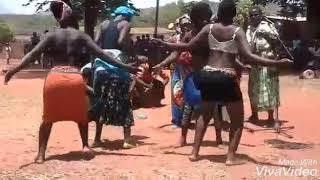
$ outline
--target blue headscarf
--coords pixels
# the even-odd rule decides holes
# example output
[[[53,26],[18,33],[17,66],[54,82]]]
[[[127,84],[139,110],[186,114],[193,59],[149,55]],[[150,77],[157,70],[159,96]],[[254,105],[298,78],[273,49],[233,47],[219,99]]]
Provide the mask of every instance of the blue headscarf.
[[[131,17],[135,15],[135,10],[132,9],[126,6],[119,6],[114,12],[112,15],[115,16],[121,15],[127,17]]]

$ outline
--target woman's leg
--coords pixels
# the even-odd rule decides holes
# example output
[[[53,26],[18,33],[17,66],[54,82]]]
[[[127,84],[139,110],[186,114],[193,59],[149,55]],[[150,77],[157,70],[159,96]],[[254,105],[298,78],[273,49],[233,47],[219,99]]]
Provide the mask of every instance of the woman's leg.
[[[96,123],[96,130],[94,142],[92,145],[92,147],[100,147],[102,144],[101,137],[103,125],[103,123],[97,122]]]
[[[275,118],[274,120],[274,110],[268,110],[268,121],[274,122]]]
[[[223,121],[222,112],[222,105],[216,105],[214,111],[214,121],[216,136],[216,144],[219,145],[223,144],[222,137],[222,125]]]
[[[123,130],[124,134],[124,141],[123,148],[128,149],[133,148],[136,146],[132,144],[131,135],[131,126],[126,127],[126,125]]]
[[[94,151],[89,147],[88,142],[88,123],[82,124],[78,123],[78,126],[82,142],[83,152],[90,153],[91,153]]]
[[[249,118],[250,123],[251,122],[255,122],[259,120],[258,112],[255,108],[255,107],[251,102],[251,108],[252,114]]]
[[[249,121],[254,123],[259,120],[258,114],[258,110],[256,108],[255,102],[257,98],[257,92],[255,90],[257,85],[257,81],[259,81],[256,79],[258,76],[255,71],[254,72],[250,72],[249,75],[248,88],[248,92],[251,108],[252,115],[249,117]]]
[[[53,123],[42,122],[41,126],[40,124],[39,137],[39,145],[38,154],[36,158],[35,157],[35,162],[38,163],[43,163],[45,159],[45,154],[48,142],[48,141],[51,131]]]
[[[198,160],[199,151],[201,144],[203,140],[204,135],[207,129],[208,124],[210,120],[213,116],[213,113],[214,103],[210,102],[202,102],[201,105],[201,113],[199,118],[196,124],[196,130],[194,139],[194,143],[192,152],[190,157],[188,158],[192,161],[194,161]]]
[[[183,108],[183,113],[181,127],[181,135],[178,146],[181,147],[186,145],[186,139],[188,131],[190,124],[191,119],[193,114],[193,110],[192,106],[191,106],[187,104],[185,104]]]
[[[228,165],[232,165],[238,163],[236,162],[235,161],[235,152],[237,151],[240,141],[242,133],[243,128],[244,116],[244,109],[243,102],[241,99],[241,101],[229,103],[227,105],[227,110],[229,114],[231,122],[230,132],[229,137],[229,146],[226,163]]]

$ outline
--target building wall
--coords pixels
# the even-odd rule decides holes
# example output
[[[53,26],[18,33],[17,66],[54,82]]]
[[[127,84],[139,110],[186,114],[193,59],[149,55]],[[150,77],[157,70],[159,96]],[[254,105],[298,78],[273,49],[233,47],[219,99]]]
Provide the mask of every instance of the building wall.
[[[20,59],[24,56],[23,47],[24,42],[28,41],[27,40],[23,38],[18,38],[20,37],[16,38],[13,42],[10,42],[10,45],[12,50],[11,57],[15,59]],[[5,54],[4,49],[0,54],[0,58],[2,59],[5,58]]]

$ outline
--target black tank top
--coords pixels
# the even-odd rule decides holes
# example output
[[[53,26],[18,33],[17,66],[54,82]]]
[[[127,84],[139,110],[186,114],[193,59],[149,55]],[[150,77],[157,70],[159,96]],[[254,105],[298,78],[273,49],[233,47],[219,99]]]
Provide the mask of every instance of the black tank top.
[[[101,42],[102,42],[101,48],[104,49],[120,49],[119,45],[118,44],[119,32],[117,26],[120,21],[118,21],[110,20],[107,28],[103,29],[102,32],[102,38]]]

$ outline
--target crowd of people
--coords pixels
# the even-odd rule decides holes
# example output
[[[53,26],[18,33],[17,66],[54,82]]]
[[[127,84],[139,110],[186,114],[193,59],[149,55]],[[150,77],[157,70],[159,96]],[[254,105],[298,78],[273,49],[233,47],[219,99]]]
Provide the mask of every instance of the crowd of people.
[[[122,148],[134,148],[135,145],[131,138],[131,129],[134,124],[130,97],[135,85],[139,84],[147,88],[158,86],[162,88],[166,85],[168,78],[163,72],[163,68],[172,63],[172,119],[174,124],[181,127],[181,136],[179,140],[179,146],[185,146],[188,128],[191,120],[196,120],[196,128],[193,149],[189,159],[193,161],[199,160],[199,150],[209,122],[213,118],[215,122],[216,136],[218,145],[222,143],[221,131],[222,118],[221,107],[226,106],[231,121],[229,135],[229,146],[226,163],[228,165],[238,164],[235,154],[238,148],[241,138],[244,120],[244,108],[242,94],[240,87],[241,73],[243,69],[247,68],[251,69],[249,86],[253,87],[250,98],[253,111],[251,118],[252,122],[258,121],[258,111],[269,111],[269,121],[274,121],[273,112],[279,105],[279,87],[278,72],[281,68],[293,64],[288,58],[280,59],[277,54],[271,46],[276,45],[274,36],[277,35],[273,26],[262,21],[262,11],[257,7],[250,10],[251,25],[247,34],[239,27],[235,26],[233,20],[236,15],[236,6],[233,0],[222,0],[218,8],[217,17],[213,23],[211,18],[213,13],[208,3],[200,2],[193,6],[189,16],[185,16],[178,19],[180,32],[169,41],[164,41],[162,37],[150,39],[146,37],[133,43],[129,36],[131,24],[131,19],[135,12],[127,6],[120,6],[114,11],[115,16],[102,22],[94,40],[87,35],[78,30],[81,14],[78,9],[73,9],[68,0],[55,0],[50,3],[50,9],[60,25],[60,29],[48,33],[23,59],[21,64],[7,72],[5,79],[6,85],[13,75],[33,62],[49,48],[52,53],[52,59],[55,63],[46,77],[43,93],[43,121],[40,127],[39,138],[39,151],[35,160],[38,164],[44,162],[47,144],[53,123],[60,121],[71,120],[78,124],[84,151],[90,153],[94,152],[88,144],[88,124],[91,120],[96,122],[96,132],[93,147],[101,146],[101,135],[103,124],[123,127],[124,142]],[[153,50],[162,48],[171,53],[167,58],[163,57],[154,58]],[[84,53],[94,56],[94,60],[84,59]],[[157,80],[157,75],[163,80]]]

